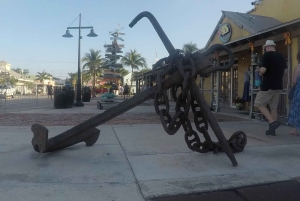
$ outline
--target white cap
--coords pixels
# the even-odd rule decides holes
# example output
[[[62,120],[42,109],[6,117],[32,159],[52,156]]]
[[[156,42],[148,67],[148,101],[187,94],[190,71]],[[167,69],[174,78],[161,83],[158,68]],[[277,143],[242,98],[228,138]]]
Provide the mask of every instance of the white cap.
[[[269,46],[276,46],[276,45],[273,40],[267,40],[264,46],[264,47]]]

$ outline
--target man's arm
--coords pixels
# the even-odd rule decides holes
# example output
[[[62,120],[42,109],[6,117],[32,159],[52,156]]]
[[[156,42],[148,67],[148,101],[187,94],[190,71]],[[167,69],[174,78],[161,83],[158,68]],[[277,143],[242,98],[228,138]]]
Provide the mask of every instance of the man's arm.
[[[260,66],[259,72],[260,76],[262,76],[266,73],[267,69],[269,66],[269,60],[267,54],[265,53],[262,57],[261,68]]]
[[[266,72],[266,68],[265,67],[261,67],[259,70],[260,77],[261,75],[262,77],[265,73]]]
[[[286,68],[285,67],[283,76],[287,76],[288,74],[288,68]]]

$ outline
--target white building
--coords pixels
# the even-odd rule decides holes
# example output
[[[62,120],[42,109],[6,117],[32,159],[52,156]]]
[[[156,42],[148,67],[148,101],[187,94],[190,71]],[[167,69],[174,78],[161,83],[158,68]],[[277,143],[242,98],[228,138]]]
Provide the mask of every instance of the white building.
[[[58,81],[60,85],[62,82],[64,85],[64,80],[53,80],[52,78],[45,80],[44,79],[42,83],[38,80],[36,80],[36,75],[32,75],[28,74],[24,75],[17,72],[13,70],[11,70],[11,64],[8,63],[4,61],[0,61],[0,75],[6,79],[6,82],[9,82],[9,79],[13,77],[14,78],[18,80],[18,81],[15,85],[16,91],[21,93],[22,94],[28,94],[36,91],[37,89],[41,91],[41,94],[47,94],[46,86],[47,86],[49,81],[52,86],[55,86]],[[28,83],[32,83],[36,86],[34,90],[28,87],[27,85]]]
[[[12,65],[4,61],[0,61],[0,71],[2,72],[6,72],[10,71],[10,66]]]
[[[123,86],[125,86],[126,82],[127,84],[130,88],[131,89],[131,93],[136,93],[136,83],[134,80],[132,83],[132,87],[131,84],[132,74],[131,72],[125,76],[124,77],[123,83],[124,81]]]

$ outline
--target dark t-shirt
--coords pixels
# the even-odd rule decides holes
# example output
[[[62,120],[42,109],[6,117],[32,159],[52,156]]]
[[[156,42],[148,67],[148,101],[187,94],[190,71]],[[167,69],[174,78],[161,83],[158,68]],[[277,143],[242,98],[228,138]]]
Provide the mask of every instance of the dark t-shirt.
[[[52,86],[53,85],[47,85],[47,87],[48,95],[52,95],[52,89],[53,91]]]
[[[264,54],[262,58],[262,64],[261,66],[266,68],[266,72],[263,76],[261,87],[261,91],[276,90],[282,90],[283,88],[283,77],[284,71],[287,67],[287,65],[284,56],[280,53],[276,51],[269,51]]]
[[[124,87],[124,92],[122,93],[126,94],[129,93],[129,87],[130,86],[126,85]]]

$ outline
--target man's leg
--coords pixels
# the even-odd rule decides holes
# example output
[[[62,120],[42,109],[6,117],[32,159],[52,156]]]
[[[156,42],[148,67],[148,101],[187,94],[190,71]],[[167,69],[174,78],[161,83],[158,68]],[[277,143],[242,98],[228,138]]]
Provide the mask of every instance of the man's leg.
[[[278,110],[277,110],[279,103],[282,91],[283,90],[274,90],[274,94],[271,100],[270,99],[270,103],[271,115],[275,122],[277,120],[278,116]]]
[[[281,95],[282,90],[271,90],[272,94],[272,97],[269,103],[271,111],[271,116],[274,121],[269,123],[269,130],[266,131],[266,135],[275,135],[275,130],[280,126],[280,122],[277,121],[278,115],[278,110],[277,110],[279,102]]]
[[[274,121],[276,121],[278,117],[278,110],[276,109],[271,109],[271,116]]]
[[[272,113],[270,113],[269,109],[265,106],[259,106],[258,108],[263,115],[265,116],[269,123],[273,123],[275,121],[272,115]]]
[[[260,111],[265,117],[269,122],[270,123],[271,123],[275,120],[273,120],[269,110],[268,110],[267,106],[272,97],[270,96],[269,91],[259,91],[255,99],[254,106],[257,107]]]
[[[273,97],[272,91],[270,90],[268,91],[260,91],[257,95],[255,100],[255,104],[254,104],[267,119],[269,123],[269,128],[266,132],[266,135],[270,135],[275,136],[275,129],[279,127],[278,126],[275,120],[273,119],[271,114],[269,110],[266,106],[269,104]]]

